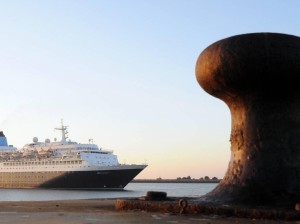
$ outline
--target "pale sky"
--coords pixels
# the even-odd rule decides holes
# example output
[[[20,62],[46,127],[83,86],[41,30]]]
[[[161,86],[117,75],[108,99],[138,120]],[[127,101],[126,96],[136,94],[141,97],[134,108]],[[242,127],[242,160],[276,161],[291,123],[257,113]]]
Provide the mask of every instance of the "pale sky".
[[[300,36],[300,0],[279,1],[273,0],[230,1],[220,0],[90,0],[48,0],[43,1],[19,0],[0,0],[0,65],[1,89],[0,130],[3,130],[10,144],[20,147],[37,137],[42,141],[48,138],[60,137],[60,133],[54,130],[60,123],[61,117],[69,128],[69,139],[85,144],[91,138],[101,147],[113,150],[118,156],[121,163],[142,163],[147,162],[149,166],[136,178],[173,178],[187,176],[198,178],[205,176],[222,178],[227,168],[230,156],[230,146],[229,142],[231,117],[227,106],[221,101],[205,93],[198,84],[195,77],[195,64],[199,55],[207,46],[220,39],[239,34],[257,32],[273,32],[286,33]]]

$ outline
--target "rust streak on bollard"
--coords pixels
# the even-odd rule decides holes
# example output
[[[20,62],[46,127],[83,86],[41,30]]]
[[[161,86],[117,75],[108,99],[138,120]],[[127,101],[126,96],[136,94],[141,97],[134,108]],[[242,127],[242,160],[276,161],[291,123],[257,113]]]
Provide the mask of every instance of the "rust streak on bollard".
[[[224,101],[230,109],[232,121],[231,128],[231,159],[225,176],[216,189],[204,196],[204,200],[219,203],[228,203],[250,205],[270,205],[294,207],[300,200],[300,76],[300,38],[296,36],[274,33],[254,33],[230,37],[216,42],[205,49],[199,56],[196,67],[196,74],[198,82],[206,92]]]

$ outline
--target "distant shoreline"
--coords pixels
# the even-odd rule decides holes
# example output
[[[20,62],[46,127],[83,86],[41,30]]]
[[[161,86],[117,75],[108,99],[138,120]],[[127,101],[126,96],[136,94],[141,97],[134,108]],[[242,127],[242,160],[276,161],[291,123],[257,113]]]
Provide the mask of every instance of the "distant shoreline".
[[[219,183],[221,181],[220,179],[216,180],[208,180],[190,179],[135,179],[130,182],[132,183]]]

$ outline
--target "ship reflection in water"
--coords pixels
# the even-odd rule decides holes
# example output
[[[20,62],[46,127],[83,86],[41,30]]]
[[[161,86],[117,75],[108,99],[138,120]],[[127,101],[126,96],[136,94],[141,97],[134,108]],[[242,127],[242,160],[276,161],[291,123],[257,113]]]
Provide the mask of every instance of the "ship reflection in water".
[[[119,164],[117,157],[112,151],[103,150],[96,145],[90,142],[87,144],[82,144],[68,140],[67,132],[67,128],[61,121],[61,127],[55,129],[61,131],[62,137],[61,141],[50,142],[48,138],[43,142],[39,142],[35,136],[32,143],[26,144],[22,149],[17,149],[12,146],[8,146],[6,136],[0,131],[0,188],[12,188],[16,189],[25,188],[39,188],[62,189],[78,189],[101,190],[121,190],[148,165],[137,165]]]

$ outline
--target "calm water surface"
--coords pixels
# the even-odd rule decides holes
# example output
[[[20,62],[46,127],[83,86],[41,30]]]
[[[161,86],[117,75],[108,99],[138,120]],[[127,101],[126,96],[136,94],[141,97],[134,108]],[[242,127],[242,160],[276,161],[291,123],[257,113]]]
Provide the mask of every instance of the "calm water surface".
[[[136,197],[145,196],[147,191],[162,191],[167,192],[167,196],[188,197],[198,197],[205,194],[215,188],[218,184],[206,183],[129,183],[123,191],[88,191],[66,190],[56,190],[34,189],[0,189],[0,201],[37,201],[60,200],[87,199],[96,199],[117,198]]]

